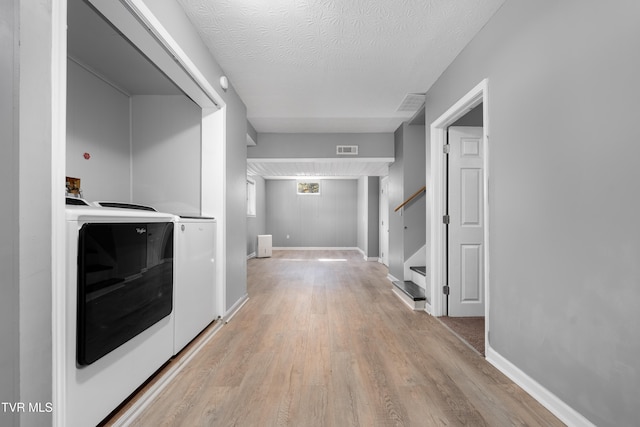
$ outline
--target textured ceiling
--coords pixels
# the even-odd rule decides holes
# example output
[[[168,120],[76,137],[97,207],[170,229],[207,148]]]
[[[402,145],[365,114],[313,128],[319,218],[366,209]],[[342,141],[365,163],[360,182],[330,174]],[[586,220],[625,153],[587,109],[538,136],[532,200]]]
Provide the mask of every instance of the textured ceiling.
[[[248,118],[258,132],[391,132],[411,116],[413,112],[397,112],[398,108],[408,93],[424,93],[501,5],[503,0],[179,0],[184,9],[248,108]]]

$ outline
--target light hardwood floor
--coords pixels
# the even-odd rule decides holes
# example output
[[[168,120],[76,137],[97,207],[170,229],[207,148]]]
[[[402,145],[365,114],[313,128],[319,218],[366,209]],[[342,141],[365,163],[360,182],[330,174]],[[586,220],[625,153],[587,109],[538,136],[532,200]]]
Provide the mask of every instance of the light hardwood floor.
[[[274,251],[274,257],[248,260],[248,302],[211,340],[132,425],[137,426],[504,426],[560,426],[564,424],[452,334],[436,319],[423,312],[412,312],[392,293],[385,266],[375,262],[365,262],[357,251]]]

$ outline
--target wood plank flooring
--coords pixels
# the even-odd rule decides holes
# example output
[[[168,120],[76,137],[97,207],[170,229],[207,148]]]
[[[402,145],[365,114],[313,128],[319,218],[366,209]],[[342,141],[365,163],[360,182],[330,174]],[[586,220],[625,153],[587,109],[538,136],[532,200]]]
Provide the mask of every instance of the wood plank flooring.
[[[134,426],[501,426],[562,426],[560,421],[451,333],[436,319],[424,313],[410,311],[392,292],[385,266],[375,262],[365,262],[357,251],[274,251],[272,258],[248,260],[248,302],[211,340],[180,374],[134,422]]]

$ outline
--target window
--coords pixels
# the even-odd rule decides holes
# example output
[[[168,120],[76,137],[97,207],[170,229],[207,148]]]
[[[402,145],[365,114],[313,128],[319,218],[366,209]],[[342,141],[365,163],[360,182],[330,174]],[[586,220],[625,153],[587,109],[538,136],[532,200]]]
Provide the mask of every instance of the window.
[[[297,181],[297,195],[320,195],[320,181]]]
[[[246,194],[247,200],[247,216],[256,217],[256,185],[254,179],[247,178],[246,184],[247,188]]]

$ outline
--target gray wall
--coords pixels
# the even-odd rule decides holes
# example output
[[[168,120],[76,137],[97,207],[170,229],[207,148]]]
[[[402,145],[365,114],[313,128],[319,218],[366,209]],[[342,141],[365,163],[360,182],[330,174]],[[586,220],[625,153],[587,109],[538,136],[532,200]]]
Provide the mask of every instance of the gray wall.
[[[67,61],[68,71],[66,175],[80,178],[84,196],[87,200],[128,201],[151,205],[161,211],[187,215],[200,215],[201,176],[199,166],[201,162],[200,127],[201,109],[186,96],[178,95],[149,95],[128,97],[72,61]],[[90,153],[90,160],[83,157],[83,153]]]
[[[51,5],[47,2],[20,0],[20,46],[19,61],[20,71],[19,94],[19,158],[18,162],[19,178],[18,184],[19,234],[18,252],[19,262],[19,362],[20,402],[52,402],[52,208],[54,196],[60,198],[58,202],[62,208],[64,189],[64,178],[59,176],[59,186],[52,183],[52,152],[58,152],[60,147],[52,144],[52,119],[54,112],[52,105],[52,57],[51,46],[52,22]],[[19,415],[21,427],[50,425],[52,421],[51,413],[25,413]]]
[[[529,2],[508,0],[426,94],[426,123],[430,124],[484,78],[489,78],[489,188],[490,346],[597,426],[637,425],[640,414],[640,345],[637,328],[640,323],[640,268],[640,223],[637,218],[640,207],[638,195],[640,145],[633,124],[640,115],[640,48],[639,2],[632,0],[605,1],[579,0]]]
[[[249,146],[247,152],[249,158],[348,158],[352,156],[336,155],[336,145],[358,145],[359,157],[394,157],[392,133],[337,133],[331,134],[259,133],[257,146]]]
[[[364,252],[364,255],[371,258],[378,257],[379,253],[379,177],[365,177],[358,178],[357,223],[357,247]]]
[[[357,246],[357,180],[347,180],[327,179],[321,181],[321,195],[296,195],[297,184],[295,180],[266,180],[266,216],[267,234],[272,234],[272,243],[274,247],[349,247],[353,248]]]
[[[79,66],[74,61],[67,61],[67,131],[66,170],[67,176],[80,178],[84,197],[89,200],[131,201],[131,184],[130,161],[131,157],[130,132],[130,98]],[[89,161],[82,156],[85,152],[91,155]]]
[[[425,127],[420,125],[409,125],[405,123],[403,136],[404,150],[404,176],[403,201],[409,197],[425,185],[425,166],[426,162]],[[425,245],[426,237],[426,200],[425,193],[423,193],[404,207],[402,217],[404,221],[404,258],[407,259]]]
[[[249,177],[255,181],[256,189],[256,217],[247,217],[247,255],[255,253],[257,249],[257,235],[266,234],[266,187],[265,180],[259,176],[251,176]]]
[[[367,177],[367,193],[368,227],[367,231],[368,237],[367,242],[367,246],[364,250],[368,257],[379,257],[379,208],[379,196],[380,184],[379,177]]]
[[[425,127],[420,125],[410,125],[405,122],[395,131],[395,162],[390,166],[389,178],[389,273],[397,279],[404,280],[404,262],[426,243],[426,198],[424,194],[418,197],[397,212],[393,210],[425,184],[425,165],[426,161],[425,146]]]
[[[403,265],[404,259],[404,222],[403,218],[399,212],[394,212],[395,207],[401,204],[404,199],[404,149],[403,138],[405,126],[401,125],[394,133],[395,161],[389,166],[388,192],[389,214],[389,239],[388,260],[389,274],[399,280],[404,280],[404,269]]]
[[[247,130],[246,107],[230,83],[228,91],[218,91],[226,103],[226,121],[225,174],[225,192],[224,217],[218,227],[223,227],[225,262],[226,309],[228,309],[246,295],[246,157],[247,153],[246,140]],[[202,73],[214,87],[219,88],[218,79],[224,74],[177,1],[169,0],[161,2],[145,0],[145,4],[172,36]]]
[[[368,221],[368,202],[367,181],[367,177],[360,177],[357,181],[357,247],[366,254],[368,237],[367,223]]]
[[[131,115],[132,127],[131,138],[132,202],[151,205],[160,211],[183,215],[198,216],[201,212],[201,128],[202,109],[186,96],[178,95],[148,95],[131,97]]]
[[[19,171],[17,167],[18,159],[18,135],[16,127],[18,122],[17,103],[18,65],[14,56],[17,51],[17,38],[13,32],[17,30],[16,9],[12,1],[0,2],[0,73],[3,77],[0,81],[0,138],[3,142],[3,154],[0,158],[0,193],[4,201],[0,206],[0,270],[2,278],[2,296],[0,300],[0,335],[4,344],[0,347],[0,402],[13,402],[20,401],[19,391],[19,330],[17,326],[19,321],[18,240],[18,195]],[[17,424],[17,415],[3,411],[0,414],[0,425],[11,426]]]

